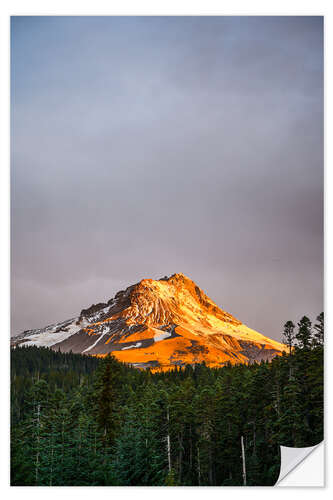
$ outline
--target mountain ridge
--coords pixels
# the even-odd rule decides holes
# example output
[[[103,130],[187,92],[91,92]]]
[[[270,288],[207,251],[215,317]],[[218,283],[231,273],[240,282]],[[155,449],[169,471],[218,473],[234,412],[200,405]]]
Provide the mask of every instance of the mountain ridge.
[[[220,366],[226,363],[251,363],[255,361],[270,360],[277,355],[281,355],[285,349],[284,345],[249,328],[240,321],[213,302],[196,283],[182,273],[175,273],[169,277],[165,276],[159,280],[145,279],[120,291],[106,303],[93,304],[86,309],[82,309],[78,317],[40,329],[27,331],[13,339],[13,345],[44,345],[63,352],[73,351],[96,356],[104,356],[111,352],[118,360],[140,368],[150,368],[164,370],[177,366],[204,362],[209,366]]]

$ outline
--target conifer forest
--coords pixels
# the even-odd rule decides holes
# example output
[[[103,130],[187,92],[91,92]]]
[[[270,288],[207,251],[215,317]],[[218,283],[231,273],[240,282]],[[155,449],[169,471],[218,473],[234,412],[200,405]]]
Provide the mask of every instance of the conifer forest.
[[[111,355],[101,358],[78,354],[57,352],[48,348],[18,347],[11,350],[11,485],[16,486],[151,486],[211,486],[269,486],[276,483],[280,469],[279,446],[306,447],[318,444],[323,438],[323,355],[324,317],[322,312],[313,323],[305,315],[296,325],[291,321],[285,323],[283,333],[287,351],[270,362],[228,365],[210,369],[204,364],[188,365],[164,372],[137,369],[118,362]]]

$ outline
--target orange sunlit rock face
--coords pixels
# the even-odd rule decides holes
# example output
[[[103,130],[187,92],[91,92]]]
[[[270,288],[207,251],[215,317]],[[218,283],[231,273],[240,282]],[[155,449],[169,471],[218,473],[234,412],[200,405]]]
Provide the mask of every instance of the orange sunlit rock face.
[[[204,362],[210,366],[221,366],[226,363],[246,363],[271,359],[285,350],[285,346],[249,328],[240,321],[220,308],[190,279],[181,273],[157,280],[145,279],[119,292],[105,304],[98,304],[82,310],[79,317],[65,323],[64,332],[61,336],[62,340],[51,345],[55,350],[79,352],[90,355],[104,356],[111,352],[118,360],[140,368],[150,367],[155,370],[168,370],[174,367]],[[48,329],[39,331],[43,335],[52,330]]]

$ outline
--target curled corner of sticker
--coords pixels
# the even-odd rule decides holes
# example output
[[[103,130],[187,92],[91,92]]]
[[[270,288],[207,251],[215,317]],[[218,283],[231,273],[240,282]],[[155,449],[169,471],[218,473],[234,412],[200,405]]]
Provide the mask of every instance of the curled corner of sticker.
[[[298,448],[292,447],[280,446],[281,456],[281,461],[280,474],[275,486],[283,486],[282,481],[311,454],[316,449],[321,446],[323,447],[323,442],[311,447]],[[322,470],[318,472],[323,476],[323,470]],[[287,486],[292,486],[292,484],[284,484]],[[320,467],[323,469],[323,463]],[[321,484],[318,485],[321,486]]]

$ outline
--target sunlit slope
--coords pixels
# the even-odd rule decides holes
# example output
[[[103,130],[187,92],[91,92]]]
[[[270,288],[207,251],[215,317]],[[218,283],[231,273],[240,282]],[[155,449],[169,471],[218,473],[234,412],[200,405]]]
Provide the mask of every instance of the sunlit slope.
[[[49,345],[64,352],[70,351],[103,356],[111,352],[119,360],[143,368],[148,366],[158,369],[168,369],[172,367],[204,362],[210,366],[221,366],[227,362],[242,363],[271,359],[285,350],[285,346],[249,328],[231,315],[218,307],[191,279],[180,273],[157,280],[145,279],[119,292],[105,304],[98,304],[82,311],[78,318],[41,330],[26,333],[18,338],[20,343]]]

